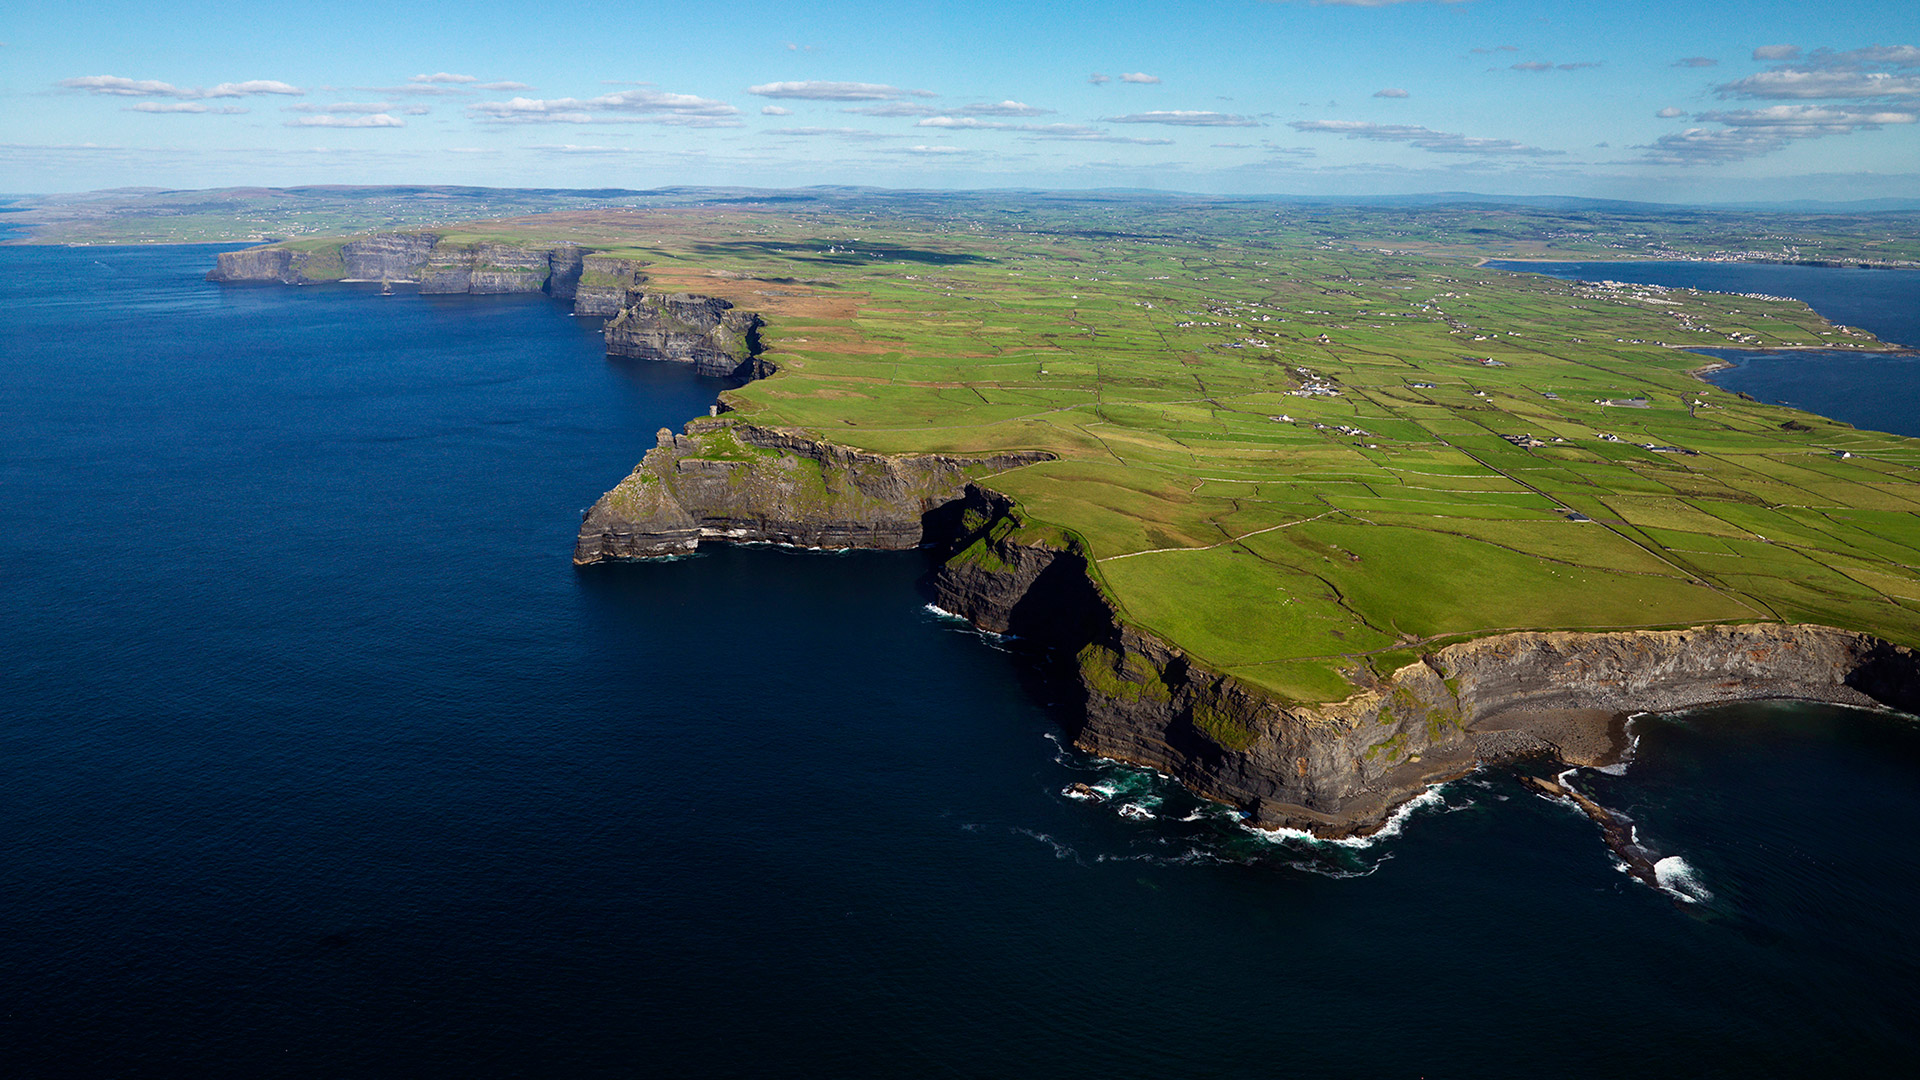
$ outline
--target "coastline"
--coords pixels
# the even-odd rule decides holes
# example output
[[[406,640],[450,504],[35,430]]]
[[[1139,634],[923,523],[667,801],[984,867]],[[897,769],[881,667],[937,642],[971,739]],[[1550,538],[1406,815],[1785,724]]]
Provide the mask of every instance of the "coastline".
[[[1721,259],[1690,257],[1682,255],[1650,257],[1646,256],[1612,256],[1593,254],[1564,257],[1516,256],[1481,256],[1471,265],[1481,268],[1495,262],[1530,263],[1613,262],[1621,263],[1684,262],[1711,265],[1777,265],[1840,269],[1883,270],[1920,270],[1920,262],[1886,262],[1842,259],[1730,258]]]
[[[1092,574],[1090,554],[1079,538],[1029,529],[1015,502],[981,483],[994,473],[1042,459],[1006,453],[995,459],[869,453],[719,415],[693,420],[680,435],[665,430],[632,475],[596,502],[581,524],[576,565],[685,555],[705,542],[770,543],[818,549],[935,547],[943,562],[929,578],[935,604],[984,632],[1016,636],[1071,673],[1081,695],[1075,745],[1093,754],[1171,775],[1195,794],[1243,811],[1251,826],[1334,838],[1371,836],[1432,787],[1489,763],[1543,755],[1566,766],[1608,766],[1625,754],[1624,716],[1730,701],[1775,698],[1868,705],[1887,703],[1846,683],[1866,657],[1899,670],[1889,693],[1902,703],[1920,702],[1920,670],[1910,650],[1864,635],[1804,624],[1763,622],[1662,631],[1526,632],[1485,636],[1430,653],[1338,702],[1293,705],[1206,666],[1176,646],[1126,622]],[[609,354],[694,364],[700,370],[755,379],[776,372],[757,347],[759,316],[712,297],[650,292],[636,267],[626,263],[617,301],[581,289],[575,305],[603,304]],[[223,252],[215,281],[271,274],[284,284],[309,284],[293,265],[252,266]],[[1825,658],[1786,680],[1750,662],[1757,652],[1773,660],[1782,644]],[[1648,671],[1677,669],[1690,692],[1649,680]],[[825,495],[796,481],[795,469],[825,478]],[[1575,692],[1567,689],[1597,667],[1612,674]],[[558,266],[561,251],[525,252]],[[1695,370],[1696,378],[1733,365],[1720,361]],[[1686,652],[1686,634],[1709,647]]]

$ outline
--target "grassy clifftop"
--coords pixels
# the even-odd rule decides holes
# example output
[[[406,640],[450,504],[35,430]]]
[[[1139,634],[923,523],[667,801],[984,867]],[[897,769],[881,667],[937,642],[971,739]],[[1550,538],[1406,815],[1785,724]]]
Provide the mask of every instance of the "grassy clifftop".
[[[728,402],[758,425],[797,429],[836,443],[881,452],[1043,449],[1059,456],[994,478],[1031,523],[1082,537],[1103,586],[1128,620],[1233,676],[1294,701],[1341,699],[1359,670],[1388,671],[1436,644],[1520,628],[1602,630],[1756,621],[1819,622],[1920,645],[1920,443],[1745,400],[1691,377],[1707,360],[1672,346],[1787,345],[1876,348],[1869,336],[1831,326],[1799,302],[1633,287],[1587,286],[1418,255],[1354,249],[1276,206],[1192,208],[1114,205],[1081,215],[969,210],[945,216],[697,209],[547,215],[461,226],[448,239],[578,244],[640,261],[653,288],[719,295],[768,319],[762,337],[779,374],[729,393]]]

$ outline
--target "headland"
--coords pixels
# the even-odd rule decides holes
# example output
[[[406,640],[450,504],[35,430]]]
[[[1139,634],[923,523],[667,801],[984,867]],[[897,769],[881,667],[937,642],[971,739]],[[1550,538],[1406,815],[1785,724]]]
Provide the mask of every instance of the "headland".
[[[1263,826],[1342,836],[1375,830],[1409,797],[1486,761],[1531,756],[1602,765],[1619,754],[1622,714],[1773,696],[1906,709],[1919,708],[1920,444],[1702,388],[1681,345],[1778,345],[1841,335],[1864,350],[1885,347],[1788,300],[1562,282],[1407,254],[1337,248],[1286,226],[1270,209],[1206,219],[1134,207],[1090,239],[1081,220],[846,219],[766,209],[525,218],[473,227],[281,245],[221,255],[216,281],[381,279],[435,292],[547,291],[606,321],[608,353],[677,362],[740,380],[711,415],[672,432],[586,514],[573,556],[578,564],[682,554],[705,542],[771,542],[818,547],[930,548],[940,559],[927,584],[934,604],[1036,648],[1080,689],[1068,722],[1085,750],[1164,771]]]

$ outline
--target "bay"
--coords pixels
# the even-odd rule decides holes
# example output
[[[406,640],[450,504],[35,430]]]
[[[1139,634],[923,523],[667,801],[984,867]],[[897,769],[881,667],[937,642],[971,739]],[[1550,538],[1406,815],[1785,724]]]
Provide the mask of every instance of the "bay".
[[[1885,343],[1911,349],[1920,346],[1920,270],[1835,268],[1782,264],[1675,261],[1533,262],[1494,260],[1490,267],[1577,280],[1612,280],[1728,293],[1782,296],[1802,300],[1834,323],[1868,329]],[[1865,428],[1920,437],[1920,356],[1912,352],[1864,353],[1857,350],[1812,348],[1784,350],[1702,348],[1694,350],[1732,365],[1707,376],[1712,383],[1769,402],[1789,405]]]

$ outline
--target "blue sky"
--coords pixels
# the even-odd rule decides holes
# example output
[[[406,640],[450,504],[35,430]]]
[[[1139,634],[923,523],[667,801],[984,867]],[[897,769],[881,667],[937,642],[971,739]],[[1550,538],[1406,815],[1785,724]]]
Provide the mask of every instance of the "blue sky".
[[[0,19],[0,191],[51,192],[122,186],[194,187],[315,183],[465,183],[504,186],[592,186],[869,184],[898,187],[1137,187],[1192,191],[1357,194],[1461,190],[1685,201],[1920,196],[1920,5],[1910,0],[1703,2],[1488,0],[1166,0],[1156,3],[598,3],[58,4],[17,0]]]

